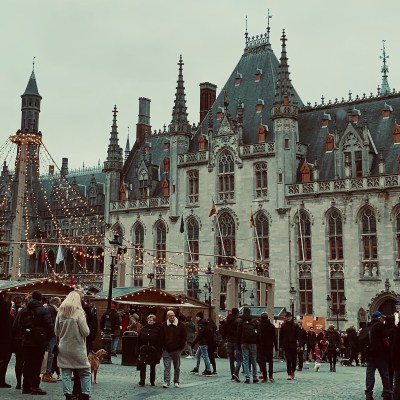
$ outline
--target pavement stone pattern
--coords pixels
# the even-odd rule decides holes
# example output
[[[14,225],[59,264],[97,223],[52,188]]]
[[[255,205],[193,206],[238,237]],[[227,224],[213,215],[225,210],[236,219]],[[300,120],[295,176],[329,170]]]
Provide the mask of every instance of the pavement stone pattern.
[[[194,360],[182,357],[180,389],[171,386],[167,389],[162,388],[163,380],[163,369],[162,362],[157,366],[155,387],[151,387],[149,381],[149,371],[147,371],[147,381],[145,387],[138,387],[139,373],[134,366],[121,366],[121,355],[112,358],[113,365],[101,365],[97,379],[98,383],[92,386],[91,399],[98,400],[183,399],[232,400],[262,399],[295,400],[309,399],[336,400],[361,400],[365,398],[364,393],[365,375],[366,367],[343,367],[338,364],[336,373],[329,373],[329,364],[321,363],[320,372],[315,372],[313,363],[305,364],[302,372],[296,372],[296,379],[292,381],[287,381],[286,364],[278,360],[274,361],[275,383],[244,384],[244,375],[239,376],[243,382],[239,383],[230,380],[229,364],[227,359],[216,359],[218,375],[210,377],[189,374],[194,365]],[[11,389],[0,389],[0,400],[29,399],[33,395],[22,395],[21,391],[15,389],[14,360],[12,358],[7,373],[7,383],[14,385]],[[47,383],[41,382],[41,388],[47,391],[47,395],[38,397],[44,400],[61,400],[65,398],[62,392],[62,382],[54,383]],[[376,372],[375,399],[380,399],[382,388],[378,372]]]

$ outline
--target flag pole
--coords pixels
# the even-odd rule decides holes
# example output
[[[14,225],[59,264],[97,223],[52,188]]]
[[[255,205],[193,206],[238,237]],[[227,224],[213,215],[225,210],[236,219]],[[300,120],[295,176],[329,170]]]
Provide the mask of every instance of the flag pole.
[[[217,214],[216,218],[217,220],[217,224],[220,236],[223,252],[225,258],[226,260],[226,254],[225,247],[223,242],[221,229],[219,223],[219,218]]]
[[[300,212],[299,205],[298,207],[298,214],[299,224],[300,236],[302,252],[302,259],[303,263],[305,261],[304,248],[304,242],[303,237],[301,223]]]

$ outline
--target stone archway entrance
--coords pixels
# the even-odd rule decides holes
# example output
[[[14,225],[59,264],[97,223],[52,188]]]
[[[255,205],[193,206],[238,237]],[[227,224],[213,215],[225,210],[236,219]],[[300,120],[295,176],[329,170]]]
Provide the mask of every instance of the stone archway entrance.
[[[275,281],[274,279],[234,270],[230,270],[216,267],[213,272],[213,295],[212,304],[215,311],[215,321],[218,327],[219,322],[218,315],[221,286],[221,280],[224,276],[228,280],[227,285],[227,296],[226,301],[228,310],[230,310],[234,307],[237,307],[238,291],[238,284],[240,279],[257,282],[260,282],[260,306],[265,306],[269,316],[273,321],[274,313],[274,297]]]
[[[389,292],[383,291],[373,298],[370,305],[370,316],[375,311],[379,311],[385,315],[392,315],[396,310],[396,304],[400,300],[400,295],[393,291]]]
[[[387,315],[393,315],[396,310],[395,303],[396,305],[396,300],[390,298],[386,300],[380,305],[379,310],[382,314]]]

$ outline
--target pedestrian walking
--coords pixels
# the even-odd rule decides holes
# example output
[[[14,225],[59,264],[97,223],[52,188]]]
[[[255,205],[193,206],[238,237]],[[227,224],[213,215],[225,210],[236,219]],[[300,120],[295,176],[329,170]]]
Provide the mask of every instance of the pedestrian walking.
[[[357,367],[358,365],[359,367],[359,360],[358,355],[359,351],[358,336],[357,332],[354,326],[350,326],[350,327],[346,329],[347,339],[348,344],[350,352],[350,355],[348,364],[351,366],[353,362],[354,360]]]
[[[253,383],[257,383],[259,382],[257,374],[257,345],[260,341],[260,332],[259,325],[255,318],[251,314],[250,308],[246,307],[243,310],[243,315],[239,324],[238,325],[237,342],[239,346],[241,346],[246,385],[250,383],[250,371],[249,364],[251,364],[251,370],[253,377]]]
[[[163,352],[164,374],[164,381],[163,388],[169,388],[171,379],[170,375],[172,362],[174,366],[174,376],[173,380],[175,388],[179,388],[180,378],[180,356],[186,342],[186,331],[184,325],[177,319],[173,310],[169,310],[167,313],[167,320],[163,323],[160,334]]]
[[[278,347],[275,327],[270,321],[268,314],[266,312],[262,312],[260,320],[260,339],[259,344],[257,348],[257,355],[260,366],[261,371],[263,378],[263,382],[267,383],[269,379],[269,381],[274,383],[273,371],[273,350],[277,351]],[[268,372],[267,369],[267,363],[268,365]]]
[[[314,330],[314,329],[313,325],[308,329],[307,334],[307,345],[306,358],[307,362],[311,360],[312,359],[315,363],[316,359],[316,354],[315,349],[317,342],[317,336]]]
[[[112,303],[109,318],[107,310],[102,316],[100,322],[100,326],[102,331],[104,331],[106,323],[107,318],[111,319],[110,320],[112,340],[111,347],[111,356],[117,356],[117,351],[120,334],[121,330],[120,331],[121,323],[121,317],[117,310],[117,306],[116,303]],[[132,329],[127,328],[130,330]]]
[[[226,340],[231,376],[231,380],[235,380],[236,382],[240,382],[239,374],[242,363],[242,356],[241,349],[237,343],[237,337],[238,325],[240,321],[239,316],[239,312],[238,308],[233,308],[231,314],[228,315],[222,327],[221,332],[224,340]]]
[[[400,322],[399,322],[394,332],[393,341],[393,346],[391,352],[391,357],[393,369],[393,400],[400,400]]]
[[[11,303],[9,298],[9,294],[2,292],[4,293],[0,293],[0,358],[0,388],[12,388],[5,380],[8,365],[11,358],[12,352],[12,324],[11,307]]]
[[[286,360],[287,368],[287,380],[292,380],[295,378],[296,364],[297,355],[298,337],[299,339],[298,327],[293,320],[293,315],[290,313],[286,313],[285,320],[281,327],[280,331],[279,342],[280,346],[284,351]]]
[[[208,321],[209,325],[209,329],[210,331],[208,336],[207,337],[207,343],[209,359],[210,359],[210,363],[212,367],[212,374],[215,375],[217,374],[217,369],[216,365],[215,356],[216,353],[218,348],[217,337],[218,328],[213,320]]]
[[[197,335],[193,343],[193,347],[198,343],[199,345],[195,355],[196,360],[196,364],[194,368],[190,372],[195,374],[199,374],[200,362],[203,357],[205,365],[205,370],[202,375],[208,376],[212,376],[211,368],[211,364],[209,356],[208,347],[211,339],[212,333],[211,327],[208,320],[204,319],[204,315],[201,311],[196,314],[197,330]]]
[[[326,343],[327,345],[326,350],[327,358],[330,364],[330,372],[336,372],[337,355],[341,345],[341,338],[339,332],[335,329],[334,325],[330,324],[328,328],[326,335]]]
[[[140,377],[139,386],[145,386],[146,374],[146,366],[150,365],[150,382],[151,386],[155,386],[156,370],[156,365],[160,363],[161,355],[162,353],[160,337],[160,332],[161,326],[156,321],[156,317],[153,313],[147,316],[147,324],[141,328],[138,336],[136,352],[138,355],[138,363],[137,367],[140,372]]]
[[[72,379],[72,374],[73,370],[78,370],[81,387],[81,391],[80,400],[90,400],[91,376],[90,366],[87,355],[86,344],[86,338],[90,333],[81,301],[81,295],[76,291],[71,291],[60,306],[55,323],[55,333],[59,339],[58,365],[61,369],[63,388],[63,392],[66,399],[72,399],[73,388]]]
[[[302,372],[304,361],[304,352],[305,346],[307,342],[307,332],[304,330],[303,325],[301,321],[300,320],[297,324],[298,328],[298,343],[297,350],[298,366],[297,370]]]
[[[47,349],[48,354],[46,372],[43,374],[42,379],[43,382],[56,383],[57,379],[52,377],[53,369],[53,364],[55,355],[54,354],[54,350],[57,344],[57,338],[55,334],[50,338]],[[61,301],[59,297],[53,297],[49,300],[49,304],[47,307],[50,313],[54,325],[57,315],[59,306],[61,305]]]
[[[387,359],[386,355],[389,350],[389,338],[384,325],[384,315],[378,311],[372,313],[372,320],[360,335],[359,339],[360,343],[365,352],[367,368],[366,371],[366,387],[365,392],[366,400],[373,400],[373,392],[375,381],[375,371],[378,369],[381,378],[383,389],[382,396],[384,400],[392,400],[392,391],[389,379],[389,375]]]
[[[187,315],[185,324],[186,336],[186,345],[185,349],[188,353],[187,357],[185,357],[189,359],[193,358],[193,343],[195,339],[196,333],[196,327],[192,320],[192,316],[188,316]]]
[[[49,341],[54,335],[54,325],[49,311],[42,303],[42,294],[38,291],[33,291],[31,297],[28,301],[27,306],[19,312],[15,321],[16,326],[16,330],[22,332],[23,373],[22,394],[30,394],[43,395],[47,393],[39,387],[40,383],[41,364]]]

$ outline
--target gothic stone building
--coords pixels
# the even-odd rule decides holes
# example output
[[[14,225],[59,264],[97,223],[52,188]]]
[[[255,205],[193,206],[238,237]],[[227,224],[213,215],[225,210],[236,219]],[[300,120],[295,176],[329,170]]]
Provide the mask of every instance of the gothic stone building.
[[[191,125],[187,118],[182,56],[179,61],[179,70],[171,123],[162,130],[152,131],[150,120],[150,99],[140,98],[136,140],[132,148],[127,144],[124,155],[119,144],[115,109],[107,159],[103,166],[106,177],[105,219],[124,239],[129,249],[119,275],[125,285],[147,286],[150,282],[159,288],[201,297],[214,266],[237,269],[275,278],[275,305],[293,307],[297,316],[312,315],[339,322],[341,328],[364,323],[372,311],[393,312],[400,290],[400,124],[400,94],[389,89],[385,56],[382,87],[378,94],[357,96],[313,106],[304,104],[290,81],[285,35],[283,31],[280,59],[276,57],[270,45],[268,33],[250,39],[246,33],[245,50],[217,97],[215,84],[200,83],[200,123]],[[259,288],[248,283],[239,289],[241,303],[259,302]],[[224,310],[226,281],[221,288],[221,298],[212,300]]]

